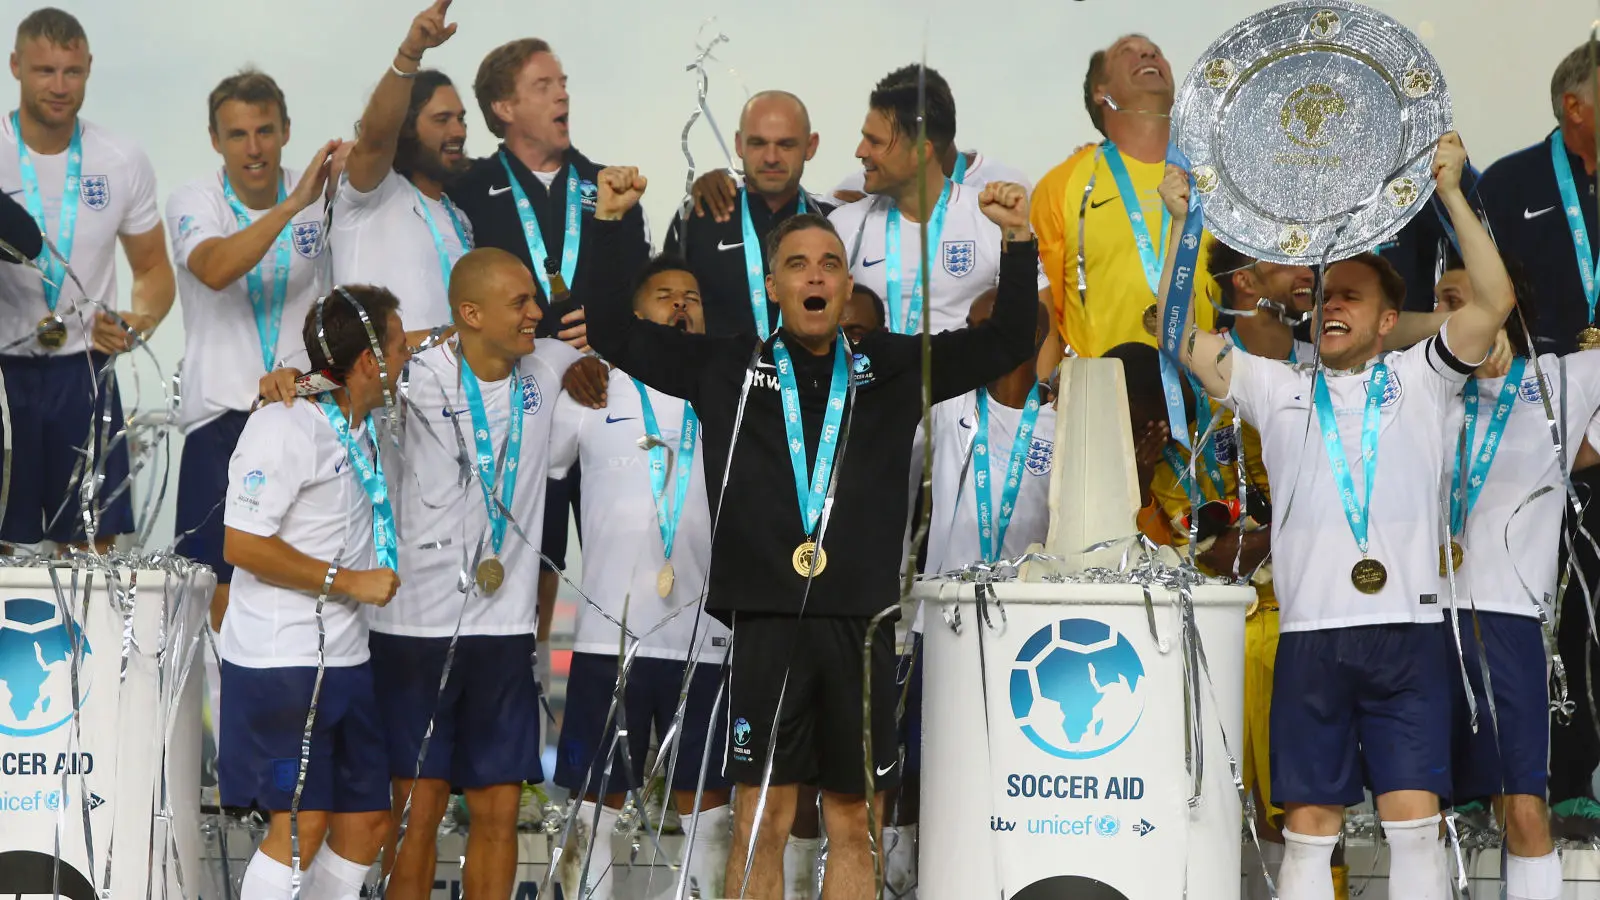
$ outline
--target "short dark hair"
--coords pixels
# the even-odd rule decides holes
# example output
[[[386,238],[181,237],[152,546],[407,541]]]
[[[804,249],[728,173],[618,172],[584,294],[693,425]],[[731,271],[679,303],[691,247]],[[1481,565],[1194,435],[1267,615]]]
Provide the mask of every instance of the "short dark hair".
[[[1161,378],[1160,351],[1150,344],[1138,342],[1128,342],[1111,347],[1101,358],[1118,359],[1122,364],[1131,418],[1141,410],[1151,412],[1164,409],[1165,391]],[[1187,417],[1193,421],[1195,399],[1186,379],[1179,379],[1183,389]],[[1143,423],[1135,421],[1131,425],[1136,429]]]
[[[776,227],[772,229],[767,238],[766,254],[769,271],[775,271],[778,263],[777,254],[782,241],[789,235],[802,230],[817,229],[823,230],[832,235],[843,244],[842,239],[833,225],[828,219],[820,215],[808,212],[794,215],[784,220]]]
[[[861,294],[867,297],[877,317],[877,329],[881,329],[887,326],[887,308],[883,299],[876,291],[858,282],[853,286],[852,295]]]
[[[431,101],[438,90],[445,87],[454,88],[453,82],[447,75],[435,69],[422,69],[411,80],[407,112],[398,136],[393,168],[408,178],[412,176],[417,165],[421,150],[417,134],[417,123],[422,109]]]
[[[641,296],[642,290],[653,277],[664,272],[680,271],[695,276],[694,272],[683,258],[676,254],[664,252],[651,258],[636,277],[631,294],[636,308]]]
[[[1083,85],[1083,98],[1086,110],[1094,127],[1103,135],[1107,137],[1104,122],[1104,110],[1101,103],[1095,99],[1095,89],[1106,82],[1106,50],[1102,49],[1094,52],[1090,58]]]
[[[505,125],[494,112],[492,104],[515,95],[516,81],[529,59],[538,54],[552,52],[550,44],[542,39],[529,37],[513,40],[503,44],[490,51],[481,62],[476,74],[473,86],[474,93],[487,127],[496,137],[505,138]]]
[[[1250,267],[1256,261],[1212,235],[1207,242],[1207,272],[1219,288],[1224,309],[1234,309],[1235,291],[1232,273]]]
[[[1513,288],[1515,311],[1504,323],[1508,339],[1517,355],[1533,356],[1533,346],[1530,333],[1537,323],[1537,306],[1526,269],[1520,261],[1502,248],[1499,255]],[[1465,263],[1453,245],[1446,243],[1444,253],[1445,271],[1466,269]]]
[[[1379,281],[1382,300],[1385,306],[1398,312],[1403,308],[1406,295],[1406,285],[1404,279],[1389,260],[1376,253],[1364,252],[1333,264],[1352,263],[1363,265],[1375,273]]]
[[[937,153],[942,153],[953,144],[956,132],[956,108],[948,83],[935,71],[915,64],[892,71],[877,83],[869,98],[869,107],[885,115],[902,135],[914,140],[918,134],[919,93],[922,99],[927,136]]]
[[[44,7],[32,12],[19,23],[16,33],[15,47],[18,51],[26,40],[41,39],[58,47],[67,48],[79,42],[88,43],[86,33],[78,19],[69,13],[55,7]]]
[[[208,99],[208,118],[210,131],[215,135],[218,126],[217,113],[223,104],[230,101],[237,101],[252,105],[276,104],[284,127],[289,126],[289,117],[283,92],[272,77],[253,68],[245,68],[221,81],[211,92]]]
[[[388,342],[389,314],[399,311],[399,299],[386,288],[369,285],[340,285],[307,311],[302,336],[312,370],[326,372],[332,379],[341,381],[364,352],[372,349],[366,327],[355,305],[359,304],[370,322],[380,348]],[[318,335],[318,311],[320,307],[322,335]],[[322,347],[324,339],[329,351],[325,354]]]

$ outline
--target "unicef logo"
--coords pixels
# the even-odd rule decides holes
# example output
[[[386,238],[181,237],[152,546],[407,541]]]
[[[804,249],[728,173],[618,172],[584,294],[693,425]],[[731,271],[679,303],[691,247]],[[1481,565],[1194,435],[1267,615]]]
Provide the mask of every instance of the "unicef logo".
[[[1104,756],[1125,741],[1136,728],[1143,714],[1145,669],[1130,640],[1107,624],[1093,619],[1071,618],[1039,629],[1022,645],[1011,672],[1009,690],[1012,713],[1025,736],[1040,749],[1056,757],[1081,760]],[[1110,828],[1120,827],[1113,818]]]
[[[1102,837],[1111,837],[1117,835],[1120,831],[1120,822],[1116,817],[1109,815],[1100,815],[1095,822],[1095,829],[1098,835]]]
[[[244,476],[243,483],[243,489],[248,496],[254,497],[258,495],[263,488],[267,480],[264,474],[261,470],[257,469],[249,472]]]
[[[34,598],[15,598],[4,601],[4,619],[0,623],[0,736],[29,737],[46,734],[68,723],[76,712],[72,702],[72,660],[75,631],[86,661],[92,652],[87,639],[70,619],[62,619],[56,603]],[[86,701],[89,693],[89,666],[80,668],[80,702]]]
[[[745,718],[741,717],[734,722],[733,729],[734,740],[736,745],[742,747],[748,745],[752,729],[750,724]]]

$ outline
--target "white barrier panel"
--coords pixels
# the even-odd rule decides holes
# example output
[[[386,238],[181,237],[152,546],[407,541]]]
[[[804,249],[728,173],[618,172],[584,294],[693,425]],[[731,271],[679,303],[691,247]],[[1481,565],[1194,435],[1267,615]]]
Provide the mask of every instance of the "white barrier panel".
[[[1193,900],[1237,900],[1240,894],[1241,808],[1221,739],[1220,724],[1238,754],[1243,710],[1243,620],[1255,592],[1248,587],[1204,586],[1194,591],[1194,612],[1210,666],[1213,692],[1202,692],[1204,783],[1200,805],[1188,808],[1191,780],[1185,765],[1185,699],[1179,619],[1170,593],[1155,588],[1155,621],[1167,651],[1153,642],[1141,587],[1129,584],[995,583],[985,626],[974,601],[974,585],[950,582],[921,585],[914,596],[926,602],[924,726],[919,891],[922,900],[1171,900],[1185,895]],[[952,607],[960,612],[959,633],[946,623]]]
[[[108,591],[105,569],[69,565],[0,567],[0,871],[0,895],[58,893],[69,900],[199,897],[201,883],[199,813],[201,730],[198,642],[215,582],[211,570],[176,561],[164,571],[119,569]]]

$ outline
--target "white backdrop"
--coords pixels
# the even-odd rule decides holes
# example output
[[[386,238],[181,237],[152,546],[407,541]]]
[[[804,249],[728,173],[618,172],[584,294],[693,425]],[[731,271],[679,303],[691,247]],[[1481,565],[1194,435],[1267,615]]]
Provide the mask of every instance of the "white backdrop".
[[[746,91],[786,88],[806,100],[822,142],[805,184],[824,192],[850,170],[868,91],[883,73],[923,56],[951,82],[959,113],[958,145],[978,148],[1039,177],[1080,144],[1096,138],[1081,103],[1081,84],[1089,53],[1129,31],[1143,31],[1166,50],[1178,81],[1208,44],[1239,19],[1272,4],[1247,0],[813,0],[780,4],[758,0],[565,0],[457,0],[451,12],[459,33],[426,60],[457,80],[469,110],[469,152],[484,155],[495,146],[469,94],[477,63],[490,48],[509,38],[534,35],[550,40],[569,74],[575,144],[598,162],[638,164],[653,182],[645,203],[659,239],[683,188],[685,167],[678,136],[694,102],[694,77],[685,71],[703,23],[715,16],[705,35],[728,34],[713,66],[710,100],[729,142]],[[55,0],[84,21],[95,59],[84,115],[143,142],[155,164],[163,200],[171,189],[219,164],[206,135],[206,96],[216,82],[248,62],[275,76],[287,94],[295,138],[284,153],[286,162],[301,167],[321,140],[349,134],[367,95],[421,4],[419,0],[281,0],[268,4],[219,0]],[[1478,165],[1538,140],[1553,126],[1547,83],[1558,59],[1585,39],[1597,6],[1580,0],[1379,0],[1374,4],[1419,33],[1440,60],[1454,95],[1456,123]],[[175,308],[153,342],[168,375],[182,353],[182,319]],[[699,168],[722,164],[709,130],[701,123],[692,142]],[[8,33],[34,2],[8,0],[0,25]],[[169,541],[174,494],[169,493],[153,543]],[[147,388],[141,406],[156,399]]]

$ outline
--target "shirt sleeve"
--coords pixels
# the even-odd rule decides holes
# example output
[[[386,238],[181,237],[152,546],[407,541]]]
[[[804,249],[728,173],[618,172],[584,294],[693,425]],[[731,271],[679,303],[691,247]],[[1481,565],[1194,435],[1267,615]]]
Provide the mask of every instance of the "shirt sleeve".
[[[217,206],[197,185],[189,184],[179,188],[168,198],[166,222],[175,265],[187,268],[187,260],[193,251],[208,240],[228,236],[227,224],[221,217]]]
[[[1402,358],[1421,359],[1427,371],[1436,377],[1430,379],[1440,391],[1441,397],[1447,397],[1459,392],[1467,379],[1484,360],[1470,362],[1461,360],[1450,351],[1447,338],[1448,322],[1436,335],[1405,351]]]
[[[1293,368],[1281,362],[1255,356],[1235,347],[1232,351],[1232,369],[1229,394],[1220,402],[1257,427],[1271,411],[1271,396],[1278,385],[1295,377]]]
[[[550,437],[549,477],[558,480],[566,477],[571,467],[578,458],[580,433],[585,409],[568,395],[562,394],[557,402]]]
[[[230,459],[224,517],[226,527],[263,537],[278,535],[282,521],[314,470],[314,439],[289,419],[287,407],[271,406],[251,416]]]
[[[125,237],[144,234],[162,223],[157,198],[157,184],[154,171],[149,159],[142,149],[135,146],[127,148],[130,176],[130,200],[117,232]]]
[[[359,219],[383,204],[392,193],[398,189],[403,178],[392,170],[384,176],[373,190],[368,192],[361,192],[352,185],[347,175],[341,174],[339,187],[335,199],[335,219]],[[462,224],[467,225],[465,216]]]

